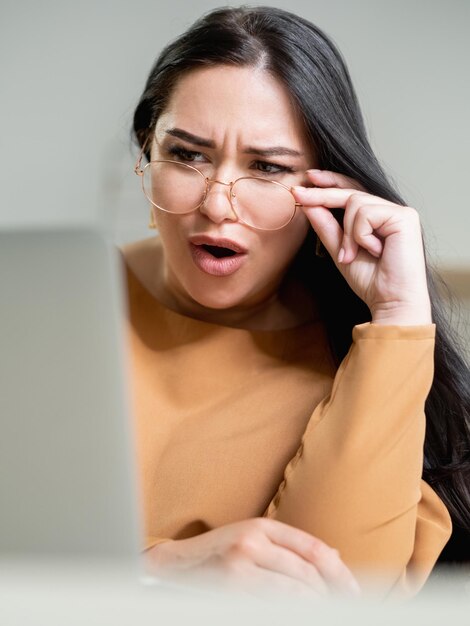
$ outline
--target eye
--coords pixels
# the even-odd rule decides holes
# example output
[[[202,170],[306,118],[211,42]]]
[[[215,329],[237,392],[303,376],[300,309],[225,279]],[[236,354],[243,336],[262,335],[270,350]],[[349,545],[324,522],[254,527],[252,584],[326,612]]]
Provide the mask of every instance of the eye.
[[[255,161],[253,164],[253,169],[255,169],[262,174],[268,174],[270,175],[288,173],[293,173],[295,170],[291,167],[269,162],[263,161]]]
[[[176,160],[183,162],[201,162],[205,160],[204,154],[196,151],[191,151],[186,149],[181,146],[176,145],[172,145],[167,148],[167,152],[169,156]]]

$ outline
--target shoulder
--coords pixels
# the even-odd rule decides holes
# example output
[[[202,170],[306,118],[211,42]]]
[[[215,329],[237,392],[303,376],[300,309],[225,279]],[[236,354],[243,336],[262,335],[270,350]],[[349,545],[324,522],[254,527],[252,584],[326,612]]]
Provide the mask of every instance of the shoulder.
[[[159,291],[160,272],[162,265],[162,252],[158,236],[147,238],[129,243],[119,247],[127,272],[131,274],[149,293],[156,297]]]
[[[135,267],[141,269],[141,265],[146,265],[151,259],[160,254],[160,246],[158,237],[154,236],[125,244],[119,248],[125,260],[126,264],[132,268]]]

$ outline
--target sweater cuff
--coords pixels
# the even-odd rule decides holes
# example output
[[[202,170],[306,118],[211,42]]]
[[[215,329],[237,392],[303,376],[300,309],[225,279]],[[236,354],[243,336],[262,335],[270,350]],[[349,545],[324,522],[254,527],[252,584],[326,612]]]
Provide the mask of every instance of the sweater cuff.
[[[365,323],[354,326],[352,333],[352,337],[354,342],[364,339],[403,339],[408,340],[431,339],[435,339],[436,326],[434,323],[421,325],[407,326],[374,324],[370,322]]]
[[[149,536],[145,539],[142,549],[142,553],[148,550],[161,543],[171,541],[173,540],[170,538],[160,538]]]

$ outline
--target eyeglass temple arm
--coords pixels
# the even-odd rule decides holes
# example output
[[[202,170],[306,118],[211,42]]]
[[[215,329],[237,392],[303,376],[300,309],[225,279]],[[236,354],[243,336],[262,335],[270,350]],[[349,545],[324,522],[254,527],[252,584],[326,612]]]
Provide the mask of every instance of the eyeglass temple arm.
[[[141,167],[141,163],[146,149],[149,142],[150,136],[148,136],[145,141],[142,147],[135,165],[134,167],[134,171],[138,176],[142,176],[143,174],[143,170]]]

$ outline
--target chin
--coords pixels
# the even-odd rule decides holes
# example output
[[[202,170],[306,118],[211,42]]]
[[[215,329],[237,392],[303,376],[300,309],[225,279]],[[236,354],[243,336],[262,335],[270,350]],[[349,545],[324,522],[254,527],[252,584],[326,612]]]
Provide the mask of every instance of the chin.
[[[206,308],[217,310],[222,310],[239,307],[244,301],[244,297],[238,297],[233,293],[209,293],[207,292],[203,294],[191,294],[194,300],[200,305]]]
[[[188,290],[190,297],[201,306],[211,309],[218,310],[222,310],[239,307],[248,304],[251,299],[249,294],[245,292],[241,292],[227,285],[217,287],[212,287],[204,286],[193,288]]]

